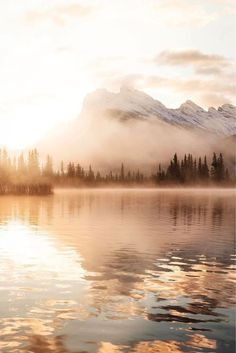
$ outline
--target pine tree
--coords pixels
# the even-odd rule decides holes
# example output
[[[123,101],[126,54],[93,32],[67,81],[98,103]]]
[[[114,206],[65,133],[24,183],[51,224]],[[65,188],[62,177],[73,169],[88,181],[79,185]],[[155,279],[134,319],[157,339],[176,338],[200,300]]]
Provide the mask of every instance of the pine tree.
[[[201,157],[199,157],[198,164],[198,171],[197,172],[199,181],[200,180],[202,180],[203,174],[203,169]]]
[[[217,180],[219,181],[223,181],[225,178],[225,170],[223,156],[221,152],[218,159],[218,176]]]
[[[213,156],[211,167],[211,177],[214,182],[220,182],[224,180],[225,178],[225,170],[223,156],[221,152],[218,158],[217,157],[216,153],[214,153]]]
[[[110,171],[109,176],[109,180],[112,181],[114,180],[112,171]]]
[[[87,178],[89,182],[95,181],[94,180],[95,178],[94,173],[92,169],[91,164],[89,167],[88,178]]]
[[[82,172],[82,168],[79,163],[76,165],[76,172],[75,170],[76,177],[77,177],[82,179],[83,177]]]
[[[71,178],[75,176],[75,168],[74,163],[70,162],[69,163],[67,167],[67,177]]]
[[[180,167],[177,155],[175,152],[173,159],[174,160],[171,160],[170,164],[167,171],[168,179],[172,180],[173,181],[180,181],[181,174],[180,171]]]
[[[205,155],[204,158],[204,162],[202,168],[202,177],[205,182],[208,181],[209,177],[209,170],[207,162],[207,159]]]
[[[33,176],[34,177],[39,176],[40,174],[39,159],[37,149],[32,149],[34,150],[29,151],[28,158],[28,169],[29,175]]]
[[[60,170],[60,174],[63,178],[65,173],[64,170],[64,163],[65,162],[61,161]]]
[[[0,161],[0,178],[1,182],[6,183],[9,178],[8,160],[8,154],[6,149],[4,148],[5,149],[1,150]]]
[[[217,168],[218,166],[216,153],[214,152],[213,154],[211,166],[211,178],[213,181],[217,181],[218,173],[218,168]]]
[[[225,178],[226,182],[229,182],[230,181],[230,177],[228,168],[226,168],[225,173]]]
[[[155,178],[157,182],[163,182],[165,179],[165,173],[163,169],[162,168],[161,164],[159,164],[158,169],[157,176]]]
[[[21,153],[18,158],[17,165],[17,171],[19,175],[23,175],[25,174],[27,169],[26,164],[25,162],[23,153]]]
[[[7,170],[8,162],[8,153],[6,149],[4,148],[2,152],[2,167],[6,170]]]
[[[102,179],[101,176],[100,172],[98,171],[96,175],[96,180],[97,182],[101,182]]]
[[[52,177],[53,175],[53,164],[52,157],[48,155],[47,156],[46,163],[44,168],[43,171],[43,175],[47,177]]]
[[[125,178],[124,169],[124,165],[122,162],[121,167],[120,176],[120,180],[123,182]]]
[[[15,156],[14,155],[12,166],[12,171],[14,175],[16,174],[17,170],[17,161]]]
[[[131,182],[131,174],[130,169],[127,174],[127,181],[130,182]]]
[[[193,173],[192,180],[195,182],[197,178],[197,164],[196,157],[193,162]]]

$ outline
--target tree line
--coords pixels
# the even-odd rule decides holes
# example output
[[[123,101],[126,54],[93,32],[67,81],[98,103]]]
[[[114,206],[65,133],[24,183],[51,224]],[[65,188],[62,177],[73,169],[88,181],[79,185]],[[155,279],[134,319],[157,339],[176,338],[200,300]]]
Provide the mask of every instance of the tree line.
[[[231,184],[236,181],[231,177],[229,170],[225,163],[222,153],[219,154],[213,153],[212,159],[209,163],[206,156],[197,158],[190,154],[185,154],[181,160],[175,153],[172,159],[167,164],[163,165],[159,164],[156,171],[148,175],[141,172],[141,169],[132,170],[121,163],[121,166],[115,170],[104,173],[94,170],[91,165],[86,169],[79,163],[75,163],[71,161],[67,163],[61,162],[59,168],[54,168],[52,157],[48,155],[43,163],[36,148],[31,150],[25,156],[22,152],[17,156],[11,157],[6,149],[0,149],[0,190],[4,188],[3,185],[11,183],[15,185],[20,184],[21,186],[20,190],[24,189],[22,185],[25,185],[25,189],[29,190],[26,186],[27,184],[34,185],[48,185],[44,183],[50,183],[57,186],[69,185],[78,186],[88,185],[91,186],[112,184],[123,185],[149,184],[156,185],[173,185],[177,184],[194,185],[198,184],[202,185],[217,184]],[[40,187],[36,188],[40,190]]]
[[[223,155],[221,152],[217,157],[217,153],[213,153],[212,161],[209,166],[205,155],[204,158],[200,157],[197,159],[192,156],[192,154],[184,155],[183,159],[179,160],[176,153],[173,158],[166,169],[162,169],[162,167],[160,163],[157,173],[154,176],[155,181],[158,183],[165,183],[167,182],[172,183],[189,184],[193,184],[200,183],[198,184],[221,183],[230,183],[231,179],[230,175],[229,170],[225,165]]]
[[[102,175],[99,171],[95,172],[90,165],[87,171],[78,163],[77,165],[70,161],[64,169],[64,162],[61,163],[60,171],[57,172],[56,177],[60,180],[78,180],[81,182],[93,184],[143,184],[166,185],[184,184],[189,185],[194,185],[198,184],[202,185],[217,184],[226,185],[235,183],[234,177],[231,177],[227,166],[226,168],[222,152],[218,155],[214,152],[210,163],[208,163],[206,156],[202,157],[194,158],[192,154],[184,155],[184,158],[179,159],[176,153],[166,166],[159,165],[156,172],[147,175],[140,171],[140,169],[132,170],[124,166],[124,163],[121,163],[120,170],[116,172],[111,171]]]
[[[52,193],[53,189],[51,181],[45,178],[45,173],[40,166],[39,155],[37,150],[33,149],[29,151],[27,157],[22,153],[17,156],[11,157],[6,149],[0,149],[0,195],[6,195],[10,194],[19,195],[47,195]]]

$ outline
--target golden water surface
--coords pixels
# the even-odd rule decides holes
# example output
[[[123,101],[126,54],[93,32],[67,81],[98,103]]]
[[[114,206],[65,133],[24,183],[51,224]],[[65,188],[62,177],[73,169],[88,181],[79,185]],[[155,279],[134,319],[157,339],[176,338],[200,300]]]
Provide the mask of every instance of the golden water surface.
[[[47,197],[0,197],[0,353],[66,353],[70,352],[107,353],[176,353],[189,352],[234,353],[235,263],[235,191],[229,190],[66,190]]]

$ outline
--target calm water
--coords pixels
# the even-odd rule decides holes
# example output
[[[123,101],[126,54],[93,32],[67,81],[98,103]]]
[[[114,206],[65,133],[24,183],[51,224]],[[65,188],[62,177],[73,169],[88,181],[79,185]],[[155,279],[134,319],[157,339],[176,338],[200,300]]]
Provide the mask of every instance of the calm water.
[[[98,353],[160,353],[203,352],[234,353],[235,266],[235,193],[231,191],[214,191],[92,190],[58,192],[51,197],[0,197],[0,353],[16,352],[55,353],[81,352]]]

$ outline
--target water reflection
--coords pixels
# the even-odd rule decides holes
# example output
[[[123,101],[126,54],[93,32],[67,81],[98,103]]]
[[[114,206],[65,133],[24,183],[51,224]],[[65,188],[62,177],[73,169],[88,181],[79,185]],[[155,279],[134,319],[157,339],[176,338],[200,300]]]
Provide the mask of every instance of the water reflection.
[[[83,190],[77,191],[62,191],[50,197],[1,197],[0,202],[0,348],[1,352],[65,353],[70,352],[108,353],[113,352],[209,352],[230,353],[234,351],[235,261],[234,251],[235,219],[234,191],[171,191]]]

